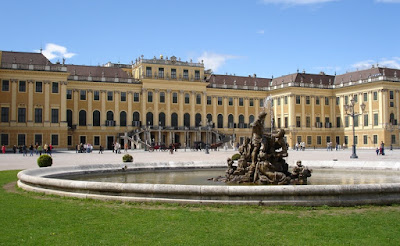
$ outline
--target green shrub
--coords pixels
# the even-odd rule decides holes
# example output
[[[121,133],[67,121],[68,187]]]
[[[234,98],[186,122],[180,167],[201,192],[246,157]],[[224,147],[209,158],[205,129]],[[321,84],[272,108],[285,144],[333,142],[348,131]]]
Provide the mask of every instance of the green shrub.
[[[234,161],[240,159],[240,155],[241,154],[237,153],[233,155],[231,159],[233,160],[231,161]]]
[[[37,159],[37,163],[39,167],[47,167],[51,166],[53,161],[51,156],[47,155],[42,155]]]
[[[131,155],[127,154],[126,154],[122,157],[124,163],[125,162],[133,162],[133,157]]]

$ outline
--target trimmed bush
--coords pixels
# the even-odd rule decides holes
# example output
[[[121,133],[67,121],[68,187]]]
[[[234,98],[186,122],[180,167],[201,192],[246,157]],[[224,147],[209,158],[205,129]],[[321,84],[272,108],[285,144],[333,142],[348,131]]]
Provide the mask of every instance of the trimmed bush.
[[[123,162],[133,162],[133,157],[129,154],[125,154],[122,158]]]
[[[240,159],[240,155],[241,154],[237,153],[233,155],[231,159],[233,160],[231,161],[234,161]]]
[[[37,163],[39,167],[48,167],[52,165],[52,157],[48,155],[42,155],[37,159]]]

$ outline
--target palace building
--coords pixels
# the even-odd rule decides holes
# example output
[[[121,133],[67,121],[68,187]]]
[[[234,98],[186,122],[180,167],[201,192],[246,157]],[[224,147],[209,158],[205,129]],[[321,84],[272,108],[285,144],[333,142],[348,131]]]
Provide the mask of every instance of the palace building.
[[[130,143],[131,148],[140,148],[161,143],[167,144],[180,143],[182,147],[191,147],[200,142],[212,144],[219,143],[232,147],[236,142],[242,143],[251,133],[251,124],[264,109],[268,114],[265,124],[266,132],[282,127],[286,132],[286,141],[291,148],[298,142],[305,142],[307,148],[326,148],[328,142],[349,145],[353,145],[353,125],[356,145],[360,148],[375,148],[382,140],[387,146],[400,147],[398,122],[400,111],[400,69],[377,67],[338,75],[314,74],[299,72],[275,78],[260,78],[255,76],[216,75],[205,69],[203,63],[183,61],[173,56],[146,59],[142,56],[130,64],[108,64],[101,66],[89,66],[52,63],[41,53],[0,51],[0,95],[1,117],[0,124],[1,144],[10,149],[13,145],[51,144],[58,149],[74,149],[77,144],[90,142],[96,149],[101,145],[109,149],[115,141]]]

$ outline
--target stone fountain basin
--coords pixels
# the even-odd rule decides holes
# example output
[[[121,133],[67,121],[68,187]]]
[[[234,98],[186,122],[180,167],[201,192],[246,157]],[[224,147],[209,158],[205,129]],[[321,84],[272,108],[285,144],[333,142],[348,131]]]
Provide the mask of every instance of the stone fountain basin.
[[[372,204],[380,205],[400,203],[400,183],[341,185],[314,185],[294,186],[290,185],[274,186],[230,186],[151,184],[80,181],[61,179],[70,175],[78,175],[159,170],[172,170],[212,168],[226,167],[226,163],[184,162],[180,163],[170,162],[160,163],[107,164],[41,168],[24,170],[18,173],[18,186],[23,189],[29,191],[61,196],[82,198],[86,199],[115,200],[127,202],[155,202],[178,203],[211,204],[231,204],[264,205],[268,206],[277,205],[312,206],[348,206]],[[371,169],[387,169],[400,170],[400,162],[390,165],[386,163],[366,162],[362,164],[351,162],[318,162],[304,161],[303,164],[312,168],[335,168],[344,169],[348,168]]]

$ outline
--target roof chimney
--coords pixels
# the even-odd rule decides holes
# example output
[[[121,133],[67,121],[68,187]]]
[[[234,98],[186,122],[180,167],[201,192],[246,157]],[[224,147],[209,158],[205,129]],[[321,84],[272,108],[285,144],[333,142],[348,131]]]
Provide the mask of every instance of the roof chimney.
[[[256,74],[253,74],[253,77],[256,78]]]

